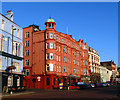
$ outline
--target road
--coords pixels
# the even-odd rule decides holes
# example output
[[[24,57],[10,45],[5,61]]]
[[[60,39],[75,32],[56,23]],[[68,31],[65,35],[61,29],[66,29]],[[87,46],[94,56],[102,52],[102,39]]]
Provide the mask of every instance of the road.
[[[86,89],[80,90],[50,90],[34,89],[29,89],[29,94],[27,90],[26,93],[27,94],[22,93],[24,94],[11,95],[5,96],[4,95],[2,100],[6,100],[13,99],[18,100],[18,97],[21,100],[25,99],[32,100],[40,98],[87,98],[85,99],[90,98],[88,99],[92,98],[96,100],[96,99],[100,99],[107,98],[111,100],[112,99],[120,99],[117,95],[118,91],[117,92],[117,88],[113,87],[103,87],[99,88]],[[106,100],[108,99],[103,99]]]

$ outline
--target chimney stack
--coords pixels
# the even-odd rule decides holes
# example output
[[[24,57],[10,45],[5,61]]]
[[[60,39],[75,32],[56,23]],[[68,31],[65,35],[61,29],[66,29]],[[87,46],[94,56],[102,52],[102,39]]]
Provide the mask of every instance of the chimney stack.
[[[4,15],[12,21],[13,21],[13,14],[12,10],[11,10],[7,11],[8,12]]]

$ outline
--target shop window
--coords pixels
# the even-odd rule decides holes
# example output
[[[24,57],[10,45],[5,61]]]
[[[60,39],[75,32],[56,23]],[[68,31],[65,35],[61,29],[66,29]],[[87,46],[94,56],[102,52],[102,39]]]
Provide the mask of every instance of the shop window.
[[[54,86],[55,84],[56,79],[54,77]]]
[[[18,77],[17,82],[17,86],[20,86],[20,77]]]
[[[8,79],[8,87],[11,86],[13,86],[13,77],[9,76]]]
[[[50,85],[50,80],[51,79],[47,78],[46,77],[47,85]]]

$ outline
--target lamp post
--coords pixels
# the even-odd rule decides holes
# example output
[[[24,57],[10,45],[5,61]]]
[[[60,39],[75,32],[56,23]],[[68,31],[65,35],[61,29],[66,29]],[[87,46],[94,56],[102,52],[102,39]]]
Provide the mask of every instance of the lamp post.
[[[14,30],[15,30],[17,29],[12,27],[12,48],[11,46],[12,50],[11,48],[12,52],[11,63],[11,67],[13,66],[13,36]],[[11,68],[11,86],[11,90],[10,94],[12,94],[12,69],[14,68]]]

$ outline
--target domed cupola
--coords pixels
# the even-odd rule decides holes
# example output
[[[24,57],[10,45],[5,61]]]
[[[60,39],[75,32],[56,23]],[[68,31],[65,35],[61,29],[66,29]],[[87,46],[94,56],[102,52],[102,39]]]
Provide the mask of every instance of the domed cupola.
[[[45,23],[45,29],[55,29],[55,25],[56,25],[55,21],[52,19],[51,18],[51,17],[48,19],[47,20]]]

